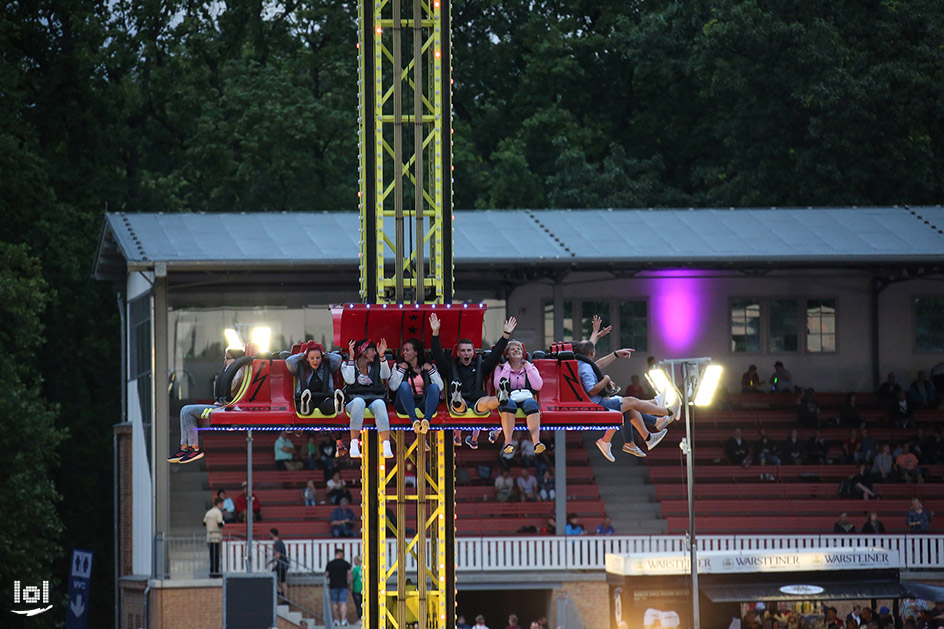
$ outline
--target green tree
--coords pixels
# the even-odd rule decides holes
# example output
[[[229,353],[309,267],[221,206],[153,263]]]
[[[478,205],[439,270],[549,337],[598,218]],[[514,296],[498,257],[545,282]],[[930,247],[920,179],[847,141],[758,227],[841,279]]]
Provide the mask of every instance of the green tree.
[[[0,369],[4,375],[4,393],[0,398],[0,417],[2,421],[0,445],[5,453],[5,463],[0,468],[0,502],[4,510],[4,525],[0,529],[0,597],[12,602],[14,579],[33,586],[50,580],[52,592],[56,592],[61,573],[56,570],[62,555],[62,522],[56,508],[61,499],[52,481],[52,473],[58,462],[57,450],[67,435],[67,431],[56,426],[56,410],[46,403],[41,393],[42,380],[35,357],[40,355],[44,339],[41,317],[49,299],[38,261],[29,255],[26,246],[0,242],[0,343],[5,349],[0,355]],[[3,621],[18,626],[53,626],[54,613],[29,619],[12,615]],[[49,602],[57,604],[61,596]]]

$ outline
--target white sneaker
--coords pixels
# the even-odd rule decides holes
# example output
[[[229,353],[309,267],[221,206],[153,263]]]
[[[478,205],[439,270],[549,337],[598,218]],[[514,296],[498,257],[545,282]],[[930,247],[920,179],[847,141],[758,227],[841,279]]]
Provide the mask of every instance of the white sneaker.
[[[666,390],[664,390],[656,396],[652,401],[653,404],[662,408],[665,408],[665,402]]]
[[[634,443],[626,443],[622,448],[623,452],[625,452],[641,458],[646,457],[646,454]]]
[[[391,449],[390,442],[386,439],[382,444],[383,458],[393,458],[394,455]]]
[[[658,419],[655,424],[656,430],[659,431],[666,429],[676,418],[672,416],[666,416]]]
[[[647,449],[651,450],[658,445],[661,440],[666,436],[668,430],[662,430],[658,432],[652,433],[651,432],[649,437],[646,441]]]
[[[606,442],[601,439],[597,439],[595,443],[598,448],[606,459],[611,462],[615,462],[615,458],[612,453],[612,447],[611,443]]]
[[[344,408],[344,404],[345,396],[342,390],[338,389],[339,390],[335,390],[334,396],[335,408],[335,414],[341,414]]]
[[[310,415],[310,408],[311,394],[310,390],[306,389],[301,393],[299,407],[299,411],[301,415]]]
[[[359,441],[356,439],[351,439],[349,449],[349,453],[351,458],[361,458],[362,456],[359,447]]]

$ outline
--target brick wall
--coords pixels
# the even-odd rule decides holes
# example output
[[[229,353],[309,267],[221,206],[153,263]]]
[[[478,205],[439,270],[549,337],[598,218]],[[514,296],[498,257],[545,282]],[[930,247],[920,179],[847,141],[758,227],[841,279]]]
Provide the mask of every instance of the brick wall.
[[[153,588],[150,592],[150,613],[151,627],[172,627],[176,629],[211,629],[222,626],[222,592],[221,581],[206,587],[183,587]]]
[[[115,550],[119,553],[119,575],[132,575],[132,558],[133,542],[132,537],[133,517],[132,513],[133,503],[131,453],[132,451],[132,430],[130,424],[120,424],[114,426],[114,433],[117,437],[119,485],[118,489],[119,539],[120,548]]]
[[[147,583],[145,579],[134,579],[122,578],[119,584],[120,609],[119,614],[119,629],[138,629],[144,626],[144,593]]]
[[[557,600],[560,596],[567,595],[573,601],[584,622],[587,627],[599,629],[609,627],[609,589],[606,581],[581,581],[577,582],[564,582],[561,588],[556,588],[553,592],[552,612],[555,617],[553,621],[555,627],[561,623],[556,617]]]

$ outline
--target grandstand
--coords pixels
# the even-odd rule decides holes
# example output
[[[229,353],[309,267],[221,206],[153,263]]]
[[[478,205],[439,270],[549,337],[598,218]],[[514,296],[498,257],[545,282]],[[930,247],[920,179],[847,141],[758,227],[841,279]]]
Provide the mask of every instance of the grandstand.
[[[642,371],[645,356],[711,355],[725,366],[730,407],[695,412],[695,511],[702,548],[796,547],[876,544],[897,550],[902,577],[941,582],[939,523],[918,540],[901,533],[904,504],[915,495],[940,515],[941,465],[929,465],[927,483],[875,485],[881,500],[866,503],[837,497],[838,482],[853,472],[844,464],[739,468],[722,462],[722,442],[738,424],[750,443],[761,425],[779,442],[797,422],[794,395],[737,394],[739,374],[755,362],[764,376],[776,358],[785,361],[799,386],[814,385],[827,419],[849,390],[859,391],[859,406],[873,438],[901,440],[917,431],[885,428],[870,393],[890,370],[905,384],[944,358],[941,350],[919,345],[915,300],[943,300],[938,237],[923,223],[944,224],[941,208],[834,208],[814,210],[664,210],[455,212],[457,300],[484,301],[495,318],[486,320],[485,343],[492,343],[503,316],[518,317],[520,337],[530,349],[583,335],[590,315],[600,314],[615,327],[602,349],[635,344],[638,358],[613,364],[608,371],[620,385]],[[127,423],[116,427],[119,457],[119,566],[123,627],[146,613],[158,627],[160,609],[185,617],[195,599],[220,609],[220,587],[206,578],[206,549],[200,519],[214,488],[236,492],[245,476],[245,438],[237,433],[203,433],[207,459],[183,468],[159,464],[175,442],[179,406],[211,397],[223,327],[267,324],[280,347],[311,338],[333,345],[327,304],[359,301],[354,282],[358,247],[356,214],[161,215],[107,214],[95,274],[114,282],[127,301]],[[496,503],[490,483],[479,478],[479,465],[498,469],[497,450],[483,439],[479,451],[459,448],[457,462],[470,478],[457,482],[458,603],[497,615],[524,598],[537,600],[552,621],[560,614],[581,616],[586,626],[607,627],[613,588],[604,569],[606,553],[683,552],[687,515],[678,424],[644,462],[618,452],[615,465],[604,461],[592,443],[598,432],[566,433],[567,505],[592,530],[602,512],[612,514],[617,537],[567,539],[540,533],[551,507],[548,503]],[[326,538],[325,505],[302,507],[301,486],[311,475],[323,489],[321,472],[276,472],[271,465],[271,435],[255,433],[253,484],[263,504],[257,535],[276,522],[286,530],[291,557],[317,575],[335,542]],[[809,302],[826,299],[833,309],[837,351],[819,354],[808,349],[803,316]],[[799,320],[796,351],[770,351],[772,297],[795,305]],[[759,314],[757,351],[733,351],[731,313],[746,299]],[[878,511],[890,534],[872,537],[831,535],[840,509],[859,527],[866,509]],[[224,564],[230,572],[244,569],[240,527],[230,527]],[[289,573],[294,591],[321,587],[299,568]],[[515,247],[496,259],[494,235],[514,232]],[[936,411],[920,411],[916,422],[935,431],[942,421]],[[825,427],[824,434],[835,452],[849,428]],[[704,218],[716,227],[709,238],[696,229]],[[348,557],[359,551],[359,540],[342,543]],[[351,484],[359,477],[352,466],[342,471]],[[684,582],[666,582],[666,590],[684,591]],[[191,234],[214,234],[197,247]],[[268,542],[255,550],[264,559]],[[251,252],[239,243],[256,242]],[[539,532],[517,532],[533,525]]]

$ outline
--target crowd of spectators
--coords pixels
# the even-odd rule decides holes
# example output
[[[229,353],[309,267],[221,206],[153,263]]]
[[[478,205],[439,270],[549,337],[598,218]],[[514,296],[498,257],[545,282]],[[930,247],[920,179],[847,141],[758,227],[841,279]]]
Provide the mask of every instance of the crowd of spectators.
[[[834,606],[824,604],[817,613],[803,614],[791,609],[779,609],[775,603],[767,604],[759,601],[746,611],[740,622],[741,629],[891,629],[899,628],[910,629],[936,629],[944,625],[944,602],[939,602],[931,606],[924,601],[913,599],[903,599],[899,608],[897,620],[888,606],[884,605],[869,606],[858,603],[851,603],[848,613],[844,615]]]
[[[549,622],[546,616],[534,620],[530,623],[525,625],[520,624],[520,620],[517,614],[512,613],[508,615],[507,624],[504,629],[549,629]],[[474,618],[475,625],[469,625],[465,616],[460,614],[457,617],[456,629],[489,629],[484,615],[480,614]],[[499,623],[495,628],[502,629]]]

